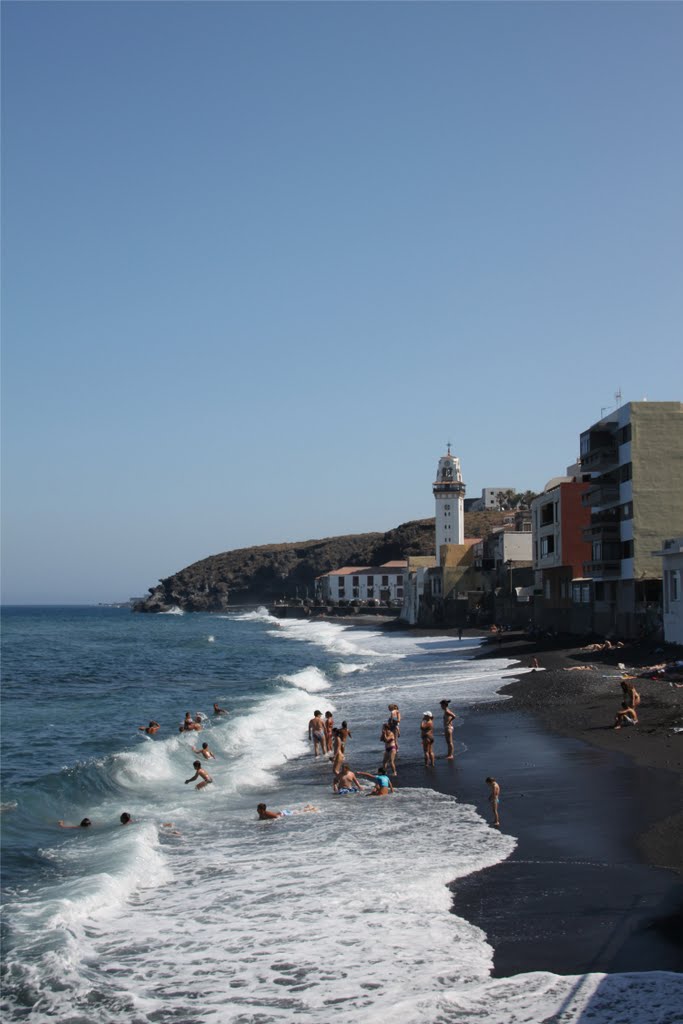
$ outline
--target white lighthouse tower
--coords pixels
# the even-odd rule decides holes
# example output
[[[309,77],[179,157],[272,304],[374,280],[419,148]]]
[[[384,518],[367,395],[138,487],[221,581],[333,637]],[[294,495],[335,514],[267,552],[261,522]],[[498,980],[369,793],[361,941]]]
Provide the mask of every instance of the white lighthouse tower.
[[[440,565],[440,547],[445,544],[464,544],[464,506],[465,484],[463,483],[459,459],[451,454],[451,446],[449,442],[447,453],[439,459],[436,480],[433,485],[433,493],[435,498],[436,552],[437,565]]]

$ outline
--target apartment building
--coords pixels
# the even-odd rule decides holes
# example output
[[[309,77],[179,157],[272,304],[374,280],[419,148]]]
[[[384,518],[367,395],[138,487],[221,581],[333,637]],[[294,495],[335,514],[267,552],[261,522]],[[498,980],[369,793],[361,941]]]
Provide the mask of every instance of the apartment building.
[[[575,594],[583,603],[592,603],[593,628],[596,632],[634,637],[644,630],[650,631],[661,619],[662,597],[662,561],[654,552],[661,548],[662,538],[683,535],[683,402],[628,402],[595,423],[580,435],[582,472],[593,474],[582,499],[591,516],[582,536],[591,546],[590,557],[583,563],[583,579]]]
[[[592,630],[592,609],[589,602],[584,603],[580,600],[583,594],[591,595],[590,581],[583,580],[583,565],[592,555],[591,544],[582,536],[590,521],[590,509],[583,504],[582,497],[589,485],[577,466],[568,467],[566,476],[553,478],[531,505],[533,552],[536,596],[534,617],[537,626],[561,631],[582,633]]]

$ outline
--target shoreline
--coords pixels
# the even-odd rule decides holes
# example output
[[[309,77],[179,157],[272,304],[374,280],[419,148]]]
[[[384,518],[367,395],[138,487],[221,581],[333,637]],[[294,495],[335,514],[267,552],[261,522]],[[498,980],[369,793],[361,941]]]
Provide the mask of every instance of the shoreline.
[[[494,978],[545,970],[559,975],[683,970],[683,735],[672,731],[683,723],[683,690],[661,680],[636,680],[642,699],[637,727],[615,731],[611,726],[621,701],[619,662],[635,669],[662,659],[662,653],[630,647],[600,656],[550,640],[536,643],[514,634],[503,634],[501,642],[488,645],[476,658],[513,660],[499,700],[460,712],[456,692],[445,693],[459,717],[455,732],[456,762],[445,762],[440,722],[435,723],[437,763],[435,769],[399,765],[399,786],[432,788],[473,805],[490,821],[486,776],[493,775],[501,785],[501,827],[517,838],[517,848],[507,860],[451,883],[454,913],[482,929],[494,950]],[[457,630],[410,630],[412,635],[457,637]],[[541,671],[516,674],[516,668],[530,666],[533,656],[539,659]],[[463,636],[482,636],[481,631],[465,630]]]

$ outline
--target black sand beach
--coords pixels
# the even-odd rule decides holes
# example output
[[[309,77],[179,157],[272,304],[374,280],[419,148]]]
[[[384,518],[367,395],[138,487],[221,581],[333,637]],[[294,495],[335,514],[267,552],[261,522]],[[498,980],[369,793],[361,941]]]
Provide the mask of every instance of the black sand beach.
[[[524,972],[543,971],[566,975],[594,972],[683,971],[683,731],[683,690],[661,679],[635,681],[642,698],[637,728],[611,729],[622,699],[619,662],[632,669],[666,659],[661,650],[633,646],[600,655],[570,646],[571,638],[532,643],[517,634],[503,634],[501,641],[487,645],[480,657],[513,659],[525,667],[537,656],[542,670],[517,676],[511,667],[501,701],[474,707],[458,719],[455,763],[445,761],[445,744],[435,710],[436,768],[398,764],[400,786],[430,786],[476,806],[490,819],[486,776],[494,776],[501,785],[501,829],[517,837],[517,847],[509,860],[453,883],[454,911],[485,931],[494,951],[494,975],[502,977]],[[458,631],[414,630],[412,635],[455,636]],[[458,714],[457,693],[434,694],[452,700],[451,708]],[[444,640],[444,652],[452,647],[452,640]]]
[[[681,784],[683,736],[671,730],[683,721],[683,691],[661,681],[638,680],[642,698],[639,727],[614,731],[610,726],[621,701],[620,670],[595,658],[593,669],[576,671],[573,666],[590,664],[591,655],[574,650],[545,650],[511,638],[511,642],[493,646],[483,656],[517,658],[527,666],[535,653],[545,670],[512,678],[503,691],[510,699],[472,709],[458,721],[455,764],[444,761],[445,745],[436,722],[438,764],[433,771],[414,766],[399,767],[401,785],[429,785],[475,805],[490,818],[485,777],[492,774],[501,784],[501,828],[517,837],[518,846],[509,860],[454,883],[454,911],[483,929],[495,950],[495,976],[542,970],[560,974],[660,970],[683,971],[683,807]],[[629,665],[629,652],[621,649],[617,656]],[[443,694],[451,700],[457,713],[457,694]]]

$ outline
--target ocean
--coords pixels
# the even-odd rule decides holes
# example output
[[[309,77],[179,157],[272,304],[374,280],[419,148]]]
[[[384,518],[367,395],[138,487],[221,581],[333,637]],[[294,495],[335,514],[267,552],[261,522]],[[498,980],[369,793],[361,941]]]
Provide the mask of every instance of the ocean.
[[[467,713],[474,704],[494,700],[512,661],[473,661],[480,640],[428,637],[315,621],[274,619],[264,610],[222,615],[135,615],[121,608],[4,608],[3,613],[3,717],[2,868],[3,1020],[72,1024],[283,1024],[328,1022],[332,1010],[347,1024],[425,1024],[563,1022],[673,1024],[683,1000],[682,976],[666,973],[565,977],[541,972],[491,979],[492,951],[484,932],[456,915],[448,882],[508,858],[516,838],[492,828],[478,808],[427,788],[401,787],[401,764],[422,764],[418,724],[425,709],[436,714],[437,752],[443,754],[438,718],[438,700],[449,697],[459,715],[455,755],[466,756]],[[354,770],[376,771],[384,751],[378,735],[390,702],[398,702],[403,716],[397,794],[383,799],[333,795],[329,760],[312,756],[306,725],[316,708],[347,720],[352,733],[346,756]],[[200,792],[185,784],[202,741],[216,754],[207,766],[215,782]],[[267,821],[257,820],[257,802],[274,809],[301,810],[310,803],[320,810]],[[187,710],[206,715],[201,733],[178,733]],[[59,818],[76,825],[86,815],[94,823],[90,829],[60,829]],[[162,725],[154,738],[138,730],[153,718]],[[214,701],[230,711],[226,717],[210,715]],[[118,824],[123,811],[131,813],[133,825]]]

